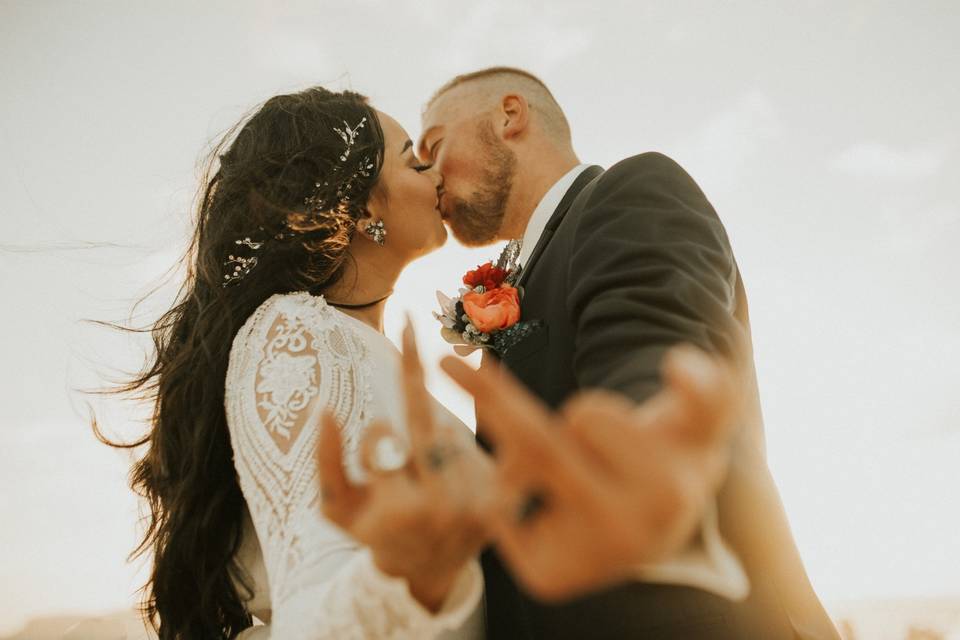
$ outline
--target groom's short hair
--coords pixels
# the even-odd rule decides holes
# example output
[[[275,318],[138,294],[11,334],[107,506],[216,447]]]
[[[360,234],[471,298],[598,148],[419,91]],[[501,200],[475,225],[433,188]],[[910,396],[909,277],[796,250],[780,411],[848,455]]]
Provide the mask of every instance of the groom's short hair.
[[[476,84],[486,95],[497,96],[513,91],[524,95],[531,107],[540,115],[545,130],[559,142],[570,143],[571,135],[569,124],[563,111],[553,94],[542,80],[530,72],[515,67],[496,66],[456,76],[438,89],[424,107],[424,113],[442,96],[453,89],[469,83]]]

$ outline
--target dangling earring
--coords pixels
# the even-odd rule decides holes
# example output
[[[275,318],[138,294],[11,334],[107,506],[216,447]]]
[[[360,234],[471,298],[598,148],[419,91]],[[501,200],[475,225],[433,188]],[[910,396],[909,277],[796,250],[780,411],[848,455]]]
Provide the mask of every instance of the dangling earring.
[[[383,221],[381,220],[368,224],[363,231],[369,236],[380,246],[384,246],[387,233]]]

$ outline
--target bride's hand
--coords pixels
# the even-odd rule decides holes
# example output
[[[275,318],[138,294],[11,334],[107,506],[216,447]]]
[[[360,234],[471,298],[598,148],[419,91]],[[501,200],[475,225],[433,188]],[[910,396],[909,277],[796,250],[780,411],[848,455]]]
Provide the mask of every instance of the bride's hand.
[[[486,544],[487,536],[481,514],[492,468],[480,450],[450,426],[436,424],[412,330],[409,322],[403,333],[403,385],[410,442],[409,449],[384,422],[374,422],[367,431],[360,447],[362,461],[371,478],[366,485],[355,485],[345,476],[340,429],[329,413],[324,416],[317,456],[321,483],[324,515],[369,548],[378,567],[386,574],[406,578],[413,596],[429,609],[438,610],[464,565]]]

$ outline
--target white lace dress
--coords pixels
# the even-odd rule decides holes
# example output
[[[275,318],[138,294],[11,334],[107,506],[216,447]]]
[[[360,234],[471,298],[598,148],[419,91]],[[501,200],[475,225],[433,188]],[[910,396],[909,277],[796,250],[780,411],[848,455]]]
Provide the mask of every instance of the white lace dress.
[[[327,305],[323,298],[304,293],[275,295],[262,304],[239,331],[233,343],[226,381],[225,407],[239,482],[247,504],[253,531],[246,529],[239,560],[254,583],[254,595],[247,604],[252,613],[271,620],[268,628],[259,628],[255,636],[284,639],[358,639],[424,640],[436,637],[463,640],[484,637],[479,604],[482,593],[482,575],[475,560],[467,565],[440,611],[432,615],[411,596],[404,580],[385,575],[376,568],[369,552],[322,516],[318,500],[319,490],[314,458],[320,412],[325,407],[332,409],[342,426],[347,465],[352,478],[360,478],[356,447],[364,427],[373,419],[386,418],[400,433],[405,433],[399,377],[399,352],[390,341],[367,325]],[[437,402],[436,412],[446,420],[457,420]]]

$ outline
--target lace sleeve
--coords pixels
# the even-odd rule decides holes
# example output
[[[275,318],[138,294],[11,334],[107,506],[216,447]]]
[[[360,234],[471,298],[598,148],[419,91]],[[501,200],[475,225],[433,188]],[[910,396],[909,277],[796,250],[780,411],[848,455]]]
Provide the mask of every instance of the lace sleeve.
[[[321,299],[304,293],[276,296],[265,302],[238,332],[231,351],[225,391],[225,405],[239,482],[263,551],[272,606],[271,637],[287,639],[427,639],[462,622],[478,598],[482,583],[475,564],[467,568],[439,614],[430,615],[409,593],[404,581],[381,574],[366,551],[321,515],[314,455],[320,410],[329,406],[342,426],[347,465],[356,468],[357,441],[371,409],[369,359],[363,340]]]

